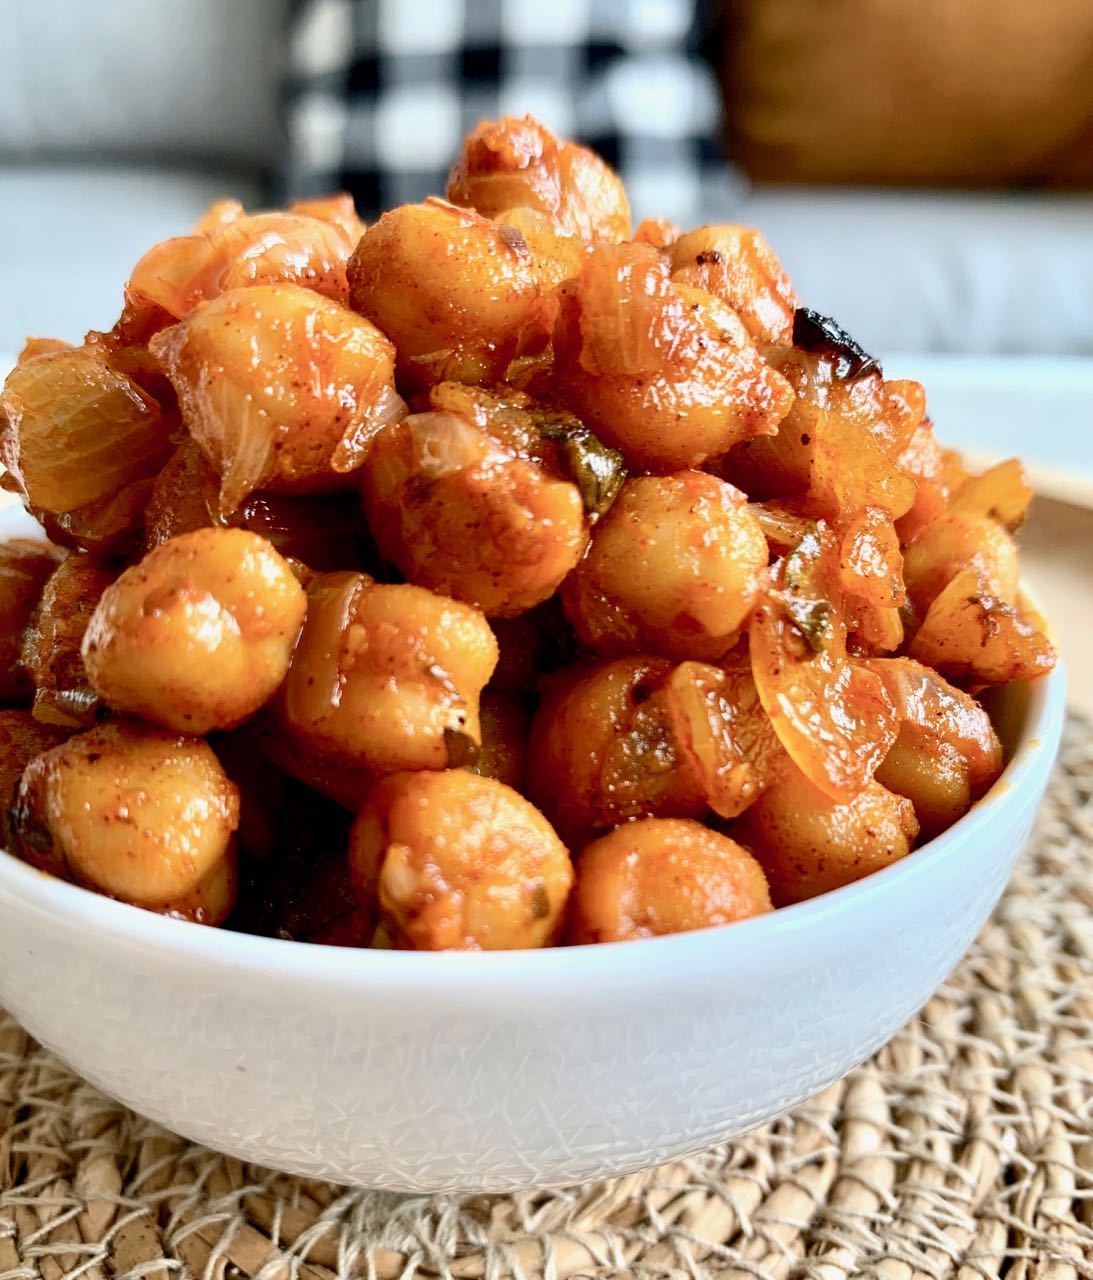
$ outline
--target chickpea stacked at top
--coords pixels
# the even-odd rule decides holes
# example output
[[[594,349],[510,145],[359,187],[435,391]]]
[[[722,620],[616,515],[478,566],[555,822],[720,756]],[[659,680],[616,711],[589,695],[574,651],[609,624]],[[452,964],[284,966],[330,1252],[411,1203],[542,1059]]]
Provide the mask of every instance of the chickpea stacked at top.
[[[396,208],[365,228],[344,195],[258,215],[224,201],[189,234],[153,247],[133,269],[119,322],[80,345],[31,340],[3,389],[0,452],[13,488],[50,538],[1,546],[0,738],[9,846],[40,868],[144,908],[185,918],[336,945],[431,949],[500,949],[635,939],[736,921],[843,886],[899,859],[963,815],[1000,774],[1003,750],[977,693],[1050,670],[1054,651],[1020,603],[1014,533],[1032,496],[1016,462],[973,477],[936,442],[918,383],[885,380],[879,365],[831,320],[805,308],[759,232],[726,224],[682,233],[663,221],[632,226],[624,188],[603,161],[527,119],[485,123],[467,138],[444,198]]]

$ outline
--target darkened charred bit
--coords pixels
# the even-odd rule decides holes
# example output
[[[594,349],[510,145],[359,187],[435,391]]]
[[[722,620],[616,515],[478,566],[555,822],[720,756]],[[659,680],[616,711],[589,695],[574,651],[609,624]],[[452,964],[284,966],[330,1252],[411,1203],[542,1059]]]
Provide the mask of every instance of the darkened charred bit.
[[[832,319],[808,308],[797,308],[794,313],[792,337],[794,346],[810,353],[827,356],[833,360],[835,376],[844,380],[856,379],[867,374],[882,372],[880,362],[869,354],[844,330]]]
[[[505,246],[519,258],[530,259],[531,253],[525,238],[519,229],[503,223],[499,223],[498,228],[500,237]]]

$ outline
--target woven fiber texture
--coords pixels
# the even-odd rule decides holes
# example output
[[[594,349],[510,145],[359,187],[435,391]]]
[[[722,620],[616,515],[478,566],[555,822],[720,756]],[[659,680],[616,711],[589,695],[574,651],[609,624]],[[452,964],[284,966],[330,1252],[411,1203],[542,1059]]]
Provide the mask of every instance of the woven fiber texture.
[[[796,1112],[723,1148],[643,1174],[556,1191],[501,1197],[399,1197],[292,1179],[215,1155],[143,1121],[77,1079],[0,1013],[0,1280],[176,1280],[327,1280],[342,1277],[663,1277],[792,1280],[932,1280],[1006,1276],[1013,1280],[1071,1280],[1093,1276],[1093,723],[1072,721],[1037,831],[1001,906],[956,973],[922,1013],[867,1064]]]

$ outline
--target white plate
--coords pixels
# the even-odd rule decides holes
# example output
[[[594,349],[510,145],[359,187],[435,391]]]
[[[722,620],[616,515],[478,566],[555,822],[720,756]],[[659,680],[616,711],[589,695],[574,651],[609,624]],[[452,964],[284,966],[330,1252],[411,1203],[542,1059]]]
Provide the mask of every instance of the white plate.
[[[925,384],[928,409],[942,443],[963,450],[977,467],[1015,456],[1023,460],[1039,493],[1063,500],[1093,507],[1093,359],[1022,356],[966,356],[895,354],[882,360],[887,378],[913,378]]]

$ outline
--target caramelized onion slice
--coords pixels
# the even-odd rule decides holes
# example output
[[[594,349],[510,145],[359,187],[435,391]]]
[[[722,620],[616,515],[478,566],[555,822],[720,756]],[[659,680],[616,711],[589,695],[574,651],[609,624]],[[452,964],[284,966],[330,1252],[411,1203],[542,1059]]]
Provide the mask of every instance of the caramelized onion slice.
[[[672,726],[682,750],[698,776],[711,810],[729,820],[741,814],[773,779],[777,760],[784,754],[761,704],[749,670],[745,667],[723,669],[703,663],[687,661],[675,668],[666,685],[666,700]]]
[[[933,601],[908,650],[909,656],[931,667],[950,679],[975,684],[1002,684],[1043,675],[1056,665],[1056,652],[1051,642],[1012,606],[993,594],[990,584],[972,568],[960,571]]]
[[[75,349],[43,353],[22,363],[8,376],[0,400],[6,420],[0,438],[0,455],[30,507],[59,516],[96,503],[108,503],[116,494],[154,474],[169,452],[168,432],[156,401],[129,378],[86,349]]]
[[[866,786],[897,736],[894,704],[876,675],[846,655],[846,628],[839,585],[837,552],[831,532],[821,525],[808,534],[794,551],[775,566],[771,590],[753,615],[750,630],[752,672],[762,704],[783,747],[803,773],[831,799],[842,802],[850,799]]]
[[[982,474],[968,477],[952,498],[949,510],[987,517],[998,522],[1011,533],[1016,531],[1023,523],[1034,492],[1024,467],[1018,459],[1010,459],[998,464]]]

